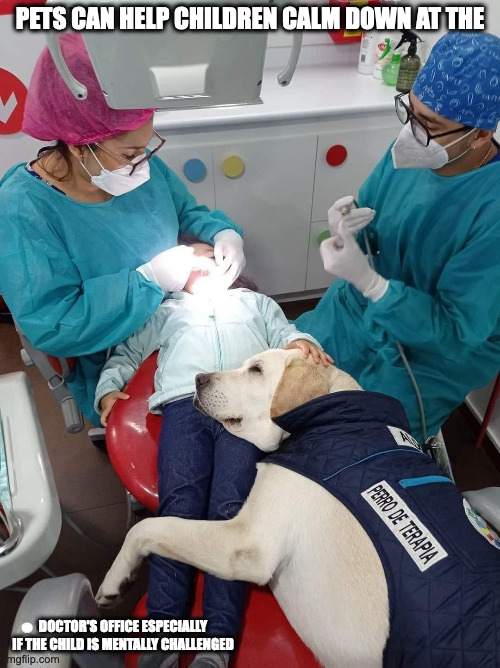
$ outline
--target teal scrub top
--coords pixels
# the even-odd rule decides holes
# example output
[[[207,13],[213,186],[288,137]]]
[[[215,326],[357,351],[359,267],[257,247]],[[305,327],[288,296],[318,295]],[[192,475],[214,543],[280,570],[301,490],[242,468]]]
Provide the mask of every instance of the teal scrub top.
[[[19,325],[34,346],[54,356],[77,357],[76,368],[67,382],[84,415],[97,425],[100,421],[93,409],[95,389],[108,349],[130,336],[154,313],[165,295],[160,287],[144,278],[136,269],[160,252],[177,245],[179,231],[192,234],[206,242],[213,243],[214,235],[226,228],[242,232],[223,212],[199,205],[181,180],[156,156],[150,162],[151,179],[133,191],[101,203],[79,203],[29,174],[24,163],[13,166],[0,182],[0,291]]]
[[[404,404],[415,438],[422,439],[421,424],[414,390],[395,344],[398,340],[403,346],[422,394],[429,436],[435,434],[449,415],[472,389],[484,386],[500,370],[500,162],[495,161],[471,172],[451,177],[443,177],[428,169],[394,170],[390,149],[362,187],[359,194],[359,205],[372,207],[377,213],[367,230],[376,270],[390,282],[387,294],[375,303],[367,300],[348,282],[337,280],[331,285],[315,309],[299,317],[295,323],[299,329],[313,335],[341,368],[355,377],[364,389],[385,393],[398,399]],[[362,232],[357,239],[364,246]]]

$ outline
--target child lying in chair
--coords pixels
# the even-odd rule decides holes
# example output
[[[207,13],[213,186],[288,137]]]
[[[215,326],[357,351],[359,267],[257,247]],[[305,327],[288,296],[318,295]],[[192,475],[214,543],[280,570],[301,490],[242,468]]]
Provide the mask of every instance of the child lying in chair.
[[[163,415],[159,444],[158,467],[159,515],[195,519],[226,520],[236,516],[248,495],[256,476],[256,465],[263,453],[253,445],[227,432],[220,423],[200,412],[193,405],[196,374],[240,367],[247,358],[271,348],[300,348],[305,358],[311,354],[316,362],[328,366],[332,361],[311,336],[300,332],[288,322],[278,304],[268,297],[254,291],[255,286],[242,277],[228,290],[218,289],[219,273],[212,246],[184,236],[178,242],[193,247],[195,255],[203,258],[204,270],[192,271],[183,291],[172,293],[145,325],[116,348],[104,367],[97,387],[95,404],[104,426],[115,401],[129,397],[121,391],[144,360],[158,349],[158,368],[154,378],[155,392],[149,399],[149,411]],[[155,618],[189,618],[195,572],[192,567],[153,555],[149,560],[148,616]],[[238,638],[243,613],[246,584],[204,575],[203,614],[208,621],[209,636]],[[137,668],[178,668],[178,652],[159,652],[141,654]],[[197,655],[190,668],[227,668],[230,656],[227,652],[205,653]]]

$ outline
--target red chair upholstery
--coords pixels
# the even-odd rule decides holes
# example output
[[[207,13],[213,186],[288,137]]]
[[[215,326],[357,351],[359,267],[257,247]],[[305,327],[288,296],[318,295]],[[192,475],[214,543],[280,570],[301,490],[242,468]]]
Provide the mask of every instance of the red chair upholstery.
[[[148,509],[156,510],[158,504],[157,491],[157,447],[161,418],[149,413],[147,401],[153,390],[153,378],[156,367],[156,353],[144,362],[126,389],[131,398],[126,401],[118,401],[111,412],[106,433],[107,450],[114,469],[127,490]],[[251,585],[241,641],[233,667],[240,668],[318,668],[318,663],[293,630],[269,590]],[[198,581],[193,616],[202,617],[201,606],[202,577]],[[146,615],[145,596],[140,602],[134,613],[141,618]],[[126,668],[136,668],[137,655],[131,654],[126,657]],[[181,668],[185,668],[193,658],[188,655],[182,657]]]
[[[130,399],[117,401],[110,415],[106,432],[107,451],[114,469],[126,489],[143,505],[150,510],[156,511],[158,504],[157,477],[157,447],[161,424],[161,418],[148,412],[148,399],[154,391],[153,379],[156,368],[157,353],[155,353],[143,363],[125,390],[130,395]]]
[[[236,668],[320,668],[312,654],[301,641],[291,627],[268,588],[260,588],[251,584],[242,637],[232,666]],[[192,613],[194,617],[202,617],[202,591],[203,577],[199,576],[197,583],[195,602]],[[139,618],[146,617],[146,597],[142,598],[134,612],[134,616]],[[125,668],[137,668],[138,653],[129,653],[125,659]],[[195,656],[190,653],[184,653],[181,657],[180,668],[187,668]]]
[[[47,358],[52,367],[58,375],[64,378],[75,368],[76,363],[75,358],[58,358],[47,354]]]

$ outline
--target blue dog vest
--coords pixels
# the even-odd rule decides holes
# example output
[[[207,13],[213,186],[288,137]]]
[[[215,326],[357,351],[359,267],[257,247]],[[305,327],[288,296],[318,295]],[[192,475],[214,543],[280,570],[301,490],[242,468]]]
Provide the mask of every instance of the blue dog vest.
[[[266,457],[265,462],[279,465],[301,474],[327,489],[353,513],[370,537],[379,554],[387,578],[390,612],[390,634],[384,652],[384,668],[500,668],[500,542],[469,506],[451,480],[443,475],[430,457],[424,453],[408,433],[409,427],[401,404],[392,398],[376,393],[350,391],[322,396],[273,420],[291,435],[277,451]]]

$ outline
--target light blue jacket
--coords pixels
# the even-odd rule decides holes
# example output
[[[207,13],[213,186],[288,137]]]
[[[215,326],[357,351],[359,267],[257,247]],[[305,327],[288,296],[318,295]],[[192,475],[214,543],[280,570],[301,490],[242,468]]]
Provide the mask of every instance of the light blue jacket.
[[[139,330],[118,346],[103,368],[96,392],[95,409],[99,412],[99,403],[102,397],[110,392],[123,389],[141,363],[155,351],[159,350],[157,370],[155,376],[155,393],[149,398],[149,409],[159,414],[161,406],[167,402],[195,393],[195,374],[238,368],[246,359],[267,349],[283,347],[297,339],[305,339],[320,347],[314,338],[297,330],[296,326],[289,324],[279,305],[267,296],[244,289],[234,289],[212,298],[192,295],[186,292],[177,292],[161,304],[157,311]]]

